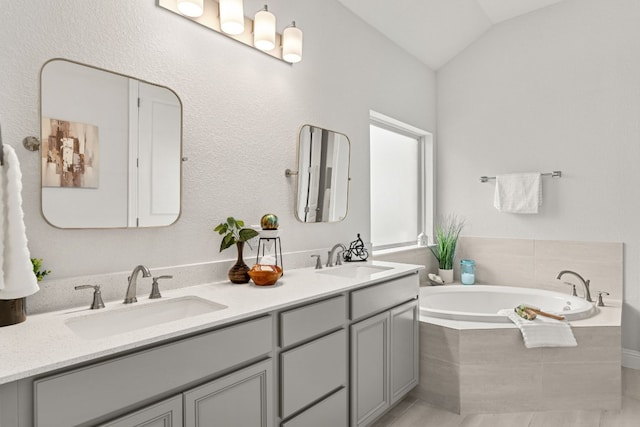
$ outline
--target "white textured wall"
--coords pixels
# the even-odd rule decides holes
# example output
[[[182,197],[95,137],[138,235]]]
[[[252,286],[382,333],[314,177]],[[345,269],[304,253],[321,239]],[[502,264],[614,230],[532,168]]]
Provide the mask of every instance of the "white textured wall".
[[[472,236],[508,237],[532,239],[625,242],[623,347],[640,351],[640,259],[640,72],[640,2],[636,0],[568,0],[558,4],[498,25],[438,72],[438,209],[440,213],[454,212],[468,219],[465,234]],[[539,214],[532,216],[501,214],[492,207],[494,184],[479,184],[478,176],[502,173],[563,170],[563,179],[544,178],[544,203]]]
[[[59,56],[171,87],[180,97],[184,107],[184,155],[190,159],[184,166],[182,216],[176,224],[167,228],[118,230],[61,230],[50,227],[40,215],[39,155],[18,149],[23,171],[25,219],[32,256],[43,257],[56,278],[125,271],[140,263],[153,267],[235,258],[234,250],[218,254],[219,238],[211,229],[231,214],[255,225],[263,213],[274,212],[280,217],[284,252],[330,247],[338,241],[350,242],[358,231],[369,240],[369,196],[368,129],[370,108],[424,129],[435,130],[435,74],[361,21],[334,0],[312,1],[276,0],[269,7],[277,14],[279,31],[294,18],[305,34],[304,60],[293,67],[158,8],[153,0],[41,0],[24,2],[2,1],[0,20],[0,117],[5,142],[17,147],[25,135],[39,135],[39,70],[47,60]],[[296,167],[296,140],[301,125],[309,123],[348,134],[352,145],[352,178],[348,220],[341,223],[304,225],[293,219],[293,181],[284,178],[284,169]],[[260,1],[244,1],[247,16],[260,9]]]

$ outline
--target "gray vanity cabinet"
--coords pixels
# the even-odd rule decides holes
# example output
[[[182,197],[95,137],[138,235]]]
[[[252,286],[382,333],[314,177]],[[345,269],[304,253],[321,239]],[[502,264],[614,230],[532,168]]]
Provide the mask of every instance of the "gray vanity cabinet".
[[[347,394],[348,378],[347,295],[340,295],[335,297],[286,311],[280,314],[280,343],[282,350],[280,354],[280,410],[281,427],[348,427],[348,403]]]
[[[272,358],[187,391],[174,397],[142,409],[99,427],[197,427],[211,426],[228,427],[273,427],[272,415],[273,401]]]
[[[402,398],[419,383],[419,304],[417,299],[390,310],[390,396],[392,405]]]
[[[230,427],[273,427],[272,359],[270,359],[184,393],[184,427],[202,427],[207,426]]]
[[[182,396],[174,396],[174,397],[130,414],[108,423],[98,427],[183,427],[183,407]]]
[[[355,324],[351,328],[351,361],[352,427],[367,425],[387,410],[391,403],[388,384],[389,378],[389,341],[390,319],[388,311]]]
[[[369,425],[412,389],[418,382],[419,347],[418,342],[418,299],[419,285],[417,275],[412,275],[352,292],[351,299],[352,319],[362,319],[351,325],[351,427],[363,427]]]

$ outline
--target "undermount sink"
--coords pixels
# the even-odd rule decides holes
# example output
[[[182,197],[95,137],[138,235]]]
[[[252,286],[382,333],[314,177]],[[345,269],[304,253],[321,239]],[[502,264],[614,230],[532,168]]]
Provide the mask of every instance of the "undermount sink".
[[[65,325],[81,338],[90,339],[97,339],[145,328],[152,326],[225,309],[227,306],[193,296],[174,298],[140,305],[135,304],[111,311],[93,313],[80,317],[65,320]]]
[[[329,267],[316,271],[319,274],[323,274],[348,278],[365,278],[377,273],[380,273],[392,269],[391,267],[376,266],[366,265],[348,264],[343,266]]]

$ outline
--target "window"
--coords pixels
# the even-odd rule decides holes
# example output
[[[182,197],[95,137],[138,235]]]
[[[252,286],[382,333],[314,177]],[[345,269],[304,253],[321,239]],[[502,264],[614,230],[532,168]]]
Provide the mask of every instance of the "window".
[[[433,139],[432,134],[372,111],[370,115],[370,181],[371,203],[371,239],[374,249],[382,249],[415,245],[420,234],[431,234],[433,219]]]

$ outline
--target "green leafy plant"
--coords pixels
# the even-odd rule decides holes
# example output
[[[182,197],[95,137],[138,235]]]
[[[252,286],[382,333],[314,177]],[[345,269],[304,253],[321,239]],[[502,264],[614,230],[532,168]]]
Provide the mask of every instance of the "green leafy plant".
[[[47,275],[51,273],[51,271],[49,270],[41,270],[43,261],[43,259],[33,258],[31,258],[31,262],[33,267],[33,271],[36,277],[38,282],[42,281],[43,278]]]
[[[256,230],[244,227],[244,221],[236,219],[232,217],[228,217],[226,221],[215,227],[214,231],[217,231],[219,234],[224,236],[220,245],[220,252],[239,242],[245,242],[260,234]]]
[[[460,220],[454,215],[450,215],[437,222],[435,229],[435,245],[430,247],[431,251],[439,263],[439,268],[445,270],[449,270],[453,268],[454,257],[458,238],[461,231],[464,226],[464,220]]]

